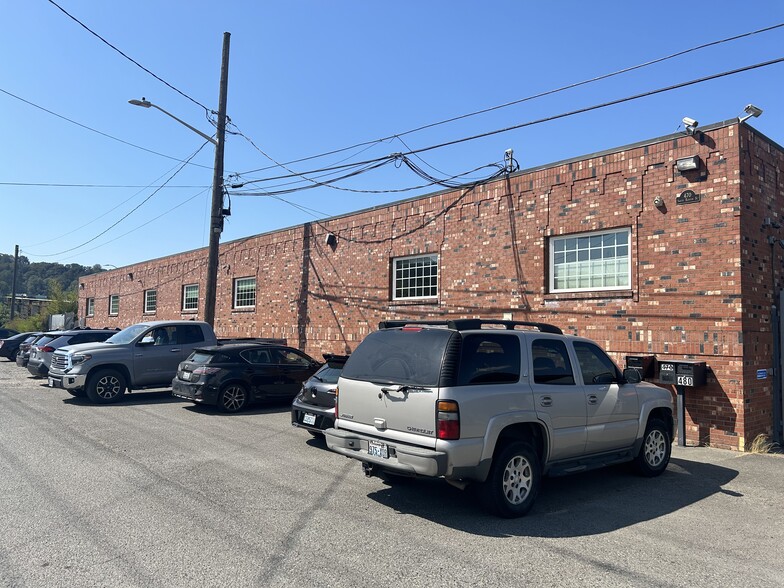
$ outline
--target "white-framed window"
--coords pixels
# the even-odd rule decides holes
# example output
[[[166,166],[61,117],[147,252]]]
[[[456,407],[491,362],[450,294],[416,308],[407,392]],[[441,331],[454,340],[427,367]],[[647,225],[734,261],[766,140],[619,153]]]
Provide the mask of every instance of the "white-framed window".
[[[549,241],[549,292],[567,292],[630,289],[631,278],[630,228],[622,228],[581,234],[553,237]]]
[[[250,308],[255,307],[256,297],[256,277],[247,277],[245,278],[238,278],[234,280],[234,297],[233,308]]]
[[[112,294],[109,298],[109,316],[115,316],[119,314],[119,308],[120,298],[118,294]]]
[[[155,289],[144,290],[144,313],[155,313],[157,306],[157,290]]]
[[[86,316],[90,317],[94,316],[95,299],[93,297],[89,297],[86,301]]]
[[[438,254],[433,254],[402,257],[393,259],[393,300],[399,300],[434,298],[438,296]]]
[[[198,310],[199,288],[199,284],[189,284],[183,286],[182,301],[182,311],[189,311]]]

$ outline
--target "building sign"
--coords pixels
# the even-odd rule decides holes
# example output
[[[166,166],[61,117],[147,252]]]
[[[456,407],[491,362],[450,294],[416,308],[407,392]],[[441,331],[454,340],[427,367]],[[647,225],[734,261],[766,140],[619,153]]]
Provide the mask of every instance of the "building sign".
[[[700,202],[701,198],[701,194],[697,194],[691,190],[686,190],[679,194],[676,198],[676,205],[695,203]]]

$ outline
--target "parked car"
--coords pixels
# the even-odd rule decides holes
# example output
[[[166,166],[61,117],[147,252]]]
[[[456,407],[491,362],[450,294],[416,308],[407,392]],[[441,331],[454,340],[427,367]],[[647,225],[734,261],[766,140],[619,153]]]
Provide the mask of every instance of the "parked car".
[[[199,404],[215,405],[225,412],[238,412],[254,402],[265,400],[291,400],[301,388],[303,382],[319,369],[322,364],[299,350],[283,345],[250,342],[205,347],[194,350],[188,358],[179,365],[177,373],[172,382],[172,395]]]
[[[32,345],[46,335],[43,333],[39,332],[31,335],[20,344],[15,360],[18,367],[26,367]]]
[[[669,462],[674,426],[671,391],[643,381],[634,367],[621,371],[599,345],[589,339],[565,334],[558,327],[543,323],[471,319],[426,322],[386,321],[360,343],[347,362],[339,380],[335,426],[324,431],[328,448],[360,462],[366,475],[390,473],[406,476],[440,477],[460,488],[475,484],[486,507],[501,517],[523,516],[534,504],[543,475],[562,475],[630,461],[641,475],[651,478],[664,472]]]
[[[61,332],[50,341],[40,340],[31,347],[27,367],[28,371],[35,376],[47,376],[54,351],[67,345],[74,345],[85,343],[102,342],[117,333],[120,329],[75,329]]]
[[[4,357],[11,361],[15,361],[20,345],[33,335],[38,334],[33,332],[24,332],[0,340],[0,357]]]
[[[13,336],[19,334],[19,332],[15,330],[11,329],[4,328],[0,328],[0,339],[5,339]]]
[[[347,355],[324,354],[325,364],[314,373],[304,384],[292,404],[291,421],[293,426],[305,429],[314,435],[322,435],[324,429],[334,426],[335,416],[335,393],[339,376],[348,357]]]
[[[168,386],[176,373],[178,365],[196,348],[219,343],[212,328],[207,322],[183,320],[151,321],[130,326],[114,334],[104,342],[65,346],[54,352],[48,376],[49,387],[62,388],[74,396],[85,396],[93,403],[108,403],[120,401],[127,392]]]

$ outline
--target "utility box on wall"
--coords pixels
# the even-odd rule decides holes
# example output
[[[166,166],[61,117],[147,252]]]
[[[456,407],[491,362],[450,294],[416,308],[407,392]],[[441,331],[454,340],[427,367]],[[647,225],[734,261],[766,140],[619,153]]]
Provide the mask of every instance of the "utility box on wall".
[[[654,377],[655,373],[655,355],[626,355],[626,368],[634,368],[638,370],[644,380]]]
[[[701,361],[676,360],[678,361],[660,361],[658,364],[658,381],[664,384],[670,384],[679,386],[690,387],[702,386],[706,384],[706,363]]]

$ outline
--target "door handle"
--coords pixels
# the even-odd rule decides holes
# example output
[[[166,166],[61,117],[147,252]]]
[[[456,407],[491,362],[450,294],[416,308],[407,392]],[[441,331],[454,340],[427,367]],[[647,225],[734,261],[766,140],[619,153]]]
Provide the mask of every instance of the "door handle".
[[[540,398],[540,405],[544,407],[548,407],[552,406],[552,398],[549,396],[544,396]]]
[[[593,405],[597,404],[598,400],[597,396],[595,395],[589,395],[588,398],[588,403]]]

